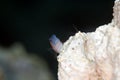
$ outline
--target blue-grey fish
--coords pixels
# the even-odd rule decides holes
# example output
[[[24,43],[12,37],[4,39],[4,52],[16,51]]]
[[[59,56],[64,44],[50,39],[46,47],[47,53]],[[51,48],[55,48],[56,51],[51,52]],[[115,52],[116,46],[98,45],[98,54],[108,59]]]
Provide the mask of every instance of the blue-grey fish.
[[[62,48],[62,44],[63,45],[61,41],[55,36],[57,35],[53,35],[49,38],[50,44],[51,46],[56,53],[59,53],[61,48]]]

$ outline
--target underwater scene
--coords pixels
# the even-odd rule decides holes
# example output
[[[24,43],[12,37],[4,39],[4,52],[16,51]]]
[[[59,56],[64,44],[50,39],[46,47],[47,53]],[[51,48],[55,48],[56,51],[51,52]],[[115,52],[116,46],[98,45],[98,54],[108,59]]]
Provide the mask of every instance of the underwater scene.
[[[90,32],[95,31],[96,28],[101,25],[111,22],[113,9],[112,8],[114,4],[114,0],[15,0],[2,0],[0,9],[1,10],[0,17],[0,80],[58,80],[58,65],[57,56],[59,55],[60,49],[63,45],[65,41],[69,39],[69,37],[75,35],[78,31],[85,32]]]

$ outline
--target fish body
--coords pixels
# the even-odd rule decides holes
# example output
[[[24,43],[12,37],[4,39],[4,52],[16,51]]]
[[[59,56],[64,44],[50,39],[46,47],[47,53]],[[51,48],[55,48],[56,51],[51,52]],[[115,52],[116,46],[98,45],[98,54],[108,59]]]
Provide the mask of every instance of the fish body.
[[[60,53],[61,47],[62,49],[63,43],[59,40],[60,39],[56,37],[56,35],[52,35],[49,39],[50,43],[51,46],[56,53]]]

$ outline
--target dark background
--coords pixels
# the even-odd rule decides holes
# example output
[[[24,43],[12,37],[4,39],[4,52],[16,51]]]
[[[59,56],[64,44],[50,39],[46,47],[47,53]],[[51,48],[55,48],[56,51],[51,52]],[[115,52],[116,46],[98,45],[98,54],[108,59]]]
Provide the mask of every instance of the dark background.
[[[96,27],[111,22],[112,16],[112,9],[114,2],[114,0],[4,0],[0,1],[0,45],[5,46],[3,47],[8,47],[14,43],[19,42],[23,44],[28,52],[32,53],[36,53],[37,56],[42,57],[46,60],[49,65],[49,67],[51,71],[57,79],[57,62],[55,54],[52,50],[49,43],[49,38],[52,34],[56,34],[63,42],[67,40],[69,36],[74,35],[77,31],[78,30],[82,31],[87,32],[95,31]]]

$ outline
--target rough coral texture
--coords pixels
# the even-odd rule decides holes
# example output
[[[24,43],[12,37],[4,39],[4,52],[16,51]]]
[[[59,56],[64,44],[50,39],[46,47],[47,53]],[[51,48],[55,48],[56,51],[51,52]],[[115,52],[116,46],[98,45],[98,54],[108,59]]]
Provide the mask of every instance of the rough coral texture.
[[[60,53],[58,57],[58,63],[59,61],[58,70],[58,80],[120,80],[120,42],[120,20],[119,22],[120,16],[120,1],[118,0],[115,1],[114,11],[113,15],[114,17],[111,23],[98,27],[95,32],[85,33],[79,32],[72,36],[64,43]]]

